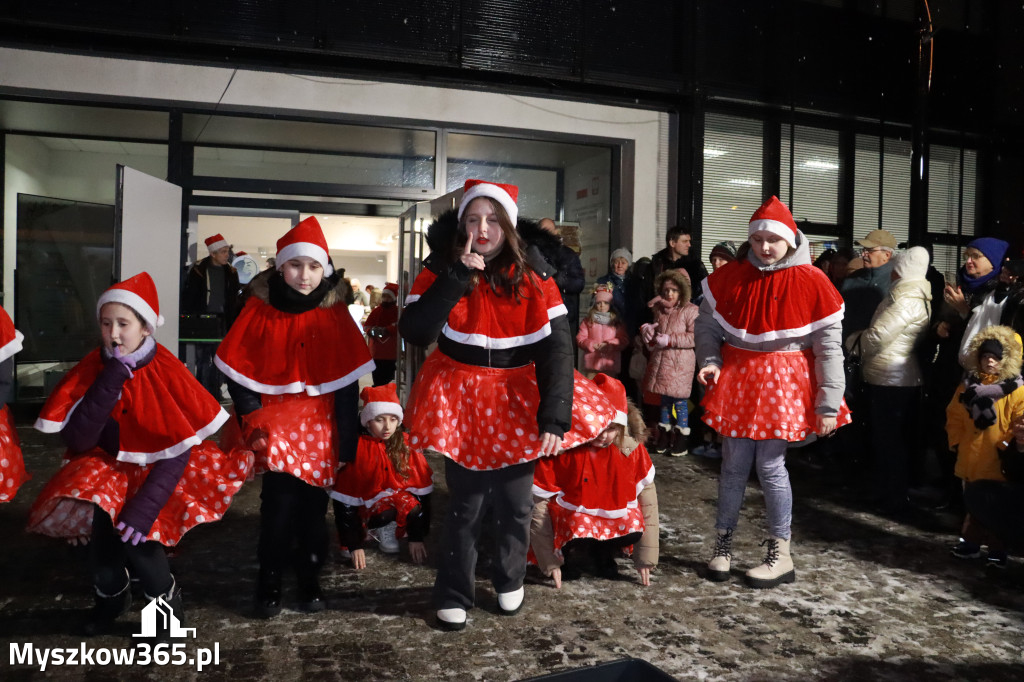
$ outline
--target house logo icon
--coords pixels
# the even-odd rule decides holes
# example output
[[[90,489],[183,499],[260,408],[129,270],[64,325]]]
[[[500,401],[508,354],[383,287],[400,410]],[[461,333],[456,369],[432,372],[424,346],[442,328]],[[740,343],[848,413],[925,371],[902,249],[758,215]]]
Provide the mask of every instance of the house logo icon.
[[[190,636],[195,638],[196,628],[182,628],[179,620],[171,608],[162,597],[157,597],[142,609],[141,623],[142,625],[141,632],[132,636],[139,638],[156,638],[160,632],[166,632],[170,637],[175,638]]]

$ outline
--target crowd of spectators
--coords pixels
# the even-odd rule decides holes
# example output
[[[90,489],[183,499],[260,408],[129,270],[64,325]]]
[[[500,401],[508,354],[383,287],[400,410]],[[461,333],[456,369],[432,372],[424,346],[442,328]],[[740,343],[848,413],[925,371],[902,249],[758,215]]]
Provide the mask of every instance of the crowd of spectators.
[[[1024,336],[1024,260],[1008,258],[1009,243],[988,236],[972,240],[963,252],[963,264],[950,282],[934,267],[928,247],[899,245],[892,232],[875,229],[855,240],[854,246],[823,250],[814,261],[841,294],[845,308],[842,329],[845,356],[853,359],[846,395],[854,421],[806,450],[805,458],[859,486],[878,512],[900,517],[922,508],[964,510],[977,506],[985,528],[1020,539],[1024,510],[1019,494],[1023,476],[1012,467],[1024,459],[1017,451],[1014,434],[1018,434],[1024,451],[1024,415],[1009,415],[1001,440],[1003,449],[984,480],[973,480],[957,474],[957,453],[945,428],[948,409],[967,410],[959,396],[977,364],[976,335],[999,325]],[[701,304],[702,282],[708,274],[687,228],[669,229],[665,247],[651,256],[635,259],[625,247],[612,250],[607,273],[596,280],[601,300],[611,299],[611,312],[623,325],[631,343],[622,344],[620,362],[607,364],[605,371],[615,372],[645,411],[652,453],[679,454],[688,451],[682,440],[695,444],[693,454],[719,458],[721,437],[700,421],[703,387],[692,381],[693,367],[679,367],[680,379],[692,383],[688,416],[675,399],[685,392],[674,386],[670,396],[644,391],[645,363],[675,342],[652,326],[663,302],[656,286],[662,273],[675,270],[685,274],[691,303]],[[707,254],[712,271],[733,260],[748,258],[749,244],[724,241],[712,245]],[[989,564],[999,564],[1002,548],[993,541]],[[688,435],[669,431],[669,423],[685,424]],[[1005,514],[1015,514],[1018,525],[1008,524]],[[968,558],[975,557],[974,544],[968,543]]]

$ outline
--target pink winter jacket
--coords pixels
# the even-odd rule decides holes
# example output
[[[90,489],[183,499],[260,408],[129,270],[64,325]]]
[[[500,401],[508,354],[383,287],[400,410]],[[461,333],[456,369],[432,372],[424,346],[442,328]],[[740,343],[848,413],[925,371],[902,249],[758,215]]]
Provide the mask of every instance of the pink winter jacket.
[[[694,325],[700,309],[690,302],[667,310],[659,305],[653,306],[654,322],[660,334],[667,334],[670,339],[669,347],[648,346],[649,358],[643,385],[645,391],[677,398],[688,398],[691,392],[696,360],[695,356]]]
[[[582,321],[576,338],[579,347],[585,351],[584,358],[584,365],[586,369],[598,372],[604,372],[614,375],[619,373],[621,366],[621,352],[629,343],[628,335],[622,322],[618,320],[611,324],[601,324],[591,321],[588,317]],[[595,350],[595,346],[603,341],[607,344],[599,350]]]

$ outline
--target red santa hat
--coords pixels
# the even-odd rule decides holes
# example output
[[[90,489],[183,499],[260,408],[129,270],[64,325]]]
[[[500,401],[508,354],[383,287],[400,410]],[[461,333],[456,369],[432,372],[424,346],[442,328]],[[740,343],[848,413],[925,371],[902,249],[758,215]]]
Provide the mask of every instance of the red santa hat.
[[[463,196],[458,209],[458,217],[461,218],[466,207],[475,199],[481,197],[486,197],[496,200],[506,211],[513,225],[517,224],[518,214],[517,200],[518,194],[518,187],[514,185],[498,183],[477,179],[470,179],[465,182]]]
[[[159,313],[159,303],[155,283],[148,273],[142,272],[120,283],[113,285],[102,294],[98,301],[96,311],[99,319],[102,306],[107,303],[117,303],[127,306],[139,314],[145,321],[150,332],[163,325],[164,319]]]
[[[748,237],[759,231],[768,231],[784,239],[792,248],[796,248],[797,227],[794,219],[788,208],[777,197],[773,196],[768,200],[751,217],[748,228]]]
[[[244,250],[240,250],[235,253],[236,258],[248,255]]]
[[[205,239],[205,243],[210,253],[212,253],[221,249],[230,246],[226,240],[222,235],[218,233],[211,236]]]
[[[364,405],[360,415],[360,422],[365,427],[369,421],[381,415],[394,415],[401,421],[404,415],[397,393],[395,383],[389,383],[384,385],[364,388],[360,395]]]
[[[615,417],[612,419],[612,423],[627,426],[627,416],[628,408],[626,391],[622,383],[614,378],[602,373],[597,373],[592,380],[605,395],[616,409]]]
[[[279,271],[287,261],[302,256],[311,258],[319,263],[323,268],[325,276],[330,276],[333,272],[333,268],[329,260],[328,246],[320,226],[315,217],[311,216],[300,222],[277,241],[276,267]]]
[[[385,286],[382,291],[382,297],[387,297],[389,296],[394,299],[397,299],[398,292],[399,288],[397,283],[387,282]]]

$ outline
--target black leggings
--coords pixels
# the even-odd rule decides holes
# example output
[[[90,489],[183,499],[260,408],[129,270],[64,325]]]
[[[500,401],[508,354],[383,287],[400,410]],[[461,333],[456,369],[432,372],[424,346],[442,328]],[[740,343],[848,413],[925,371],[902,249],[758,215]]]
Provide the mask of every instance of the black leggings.
[[[258,556],[261,568],[279,571],[294,557],[297,566],[320,566],[326,557],[328,547],[326,518],[328,495],[324,489],[310,485],[293,476],[277,472],[268,472],[263,475],[261,498],[261,527],[258,550]],[[297,545],[297,554],[293,554],[293,550]]]
[[[349,506],[335,499],[333,505],[336,526],[340,545],[350,550],[363,549],[365,536],[364,524],[359,514],[359,507]],[[406,516],[406,531],[409,542],[424,542],[429,531],[431,507],[431,496],[428,494],[421,497],[415,496],[421,503]],[[375,529],[397,520],[397,515],[394,509],[387,509],[381,513],[372,516],[365,525],[371,529]]]
[[[167,593],[172,587],[173,581],[164,546],[155,541],[148,541],[135,545],[123,542],[114,527],[110,516],[97,505],[94,510],[90,546],[90,560],[95,587],[102,593],[111,596],[123,590],[129,584],[125,569],[130,566],[132,575],[140,580],[146,595],[153,597]]]
[[[578,538],[571,540],[562,548],[564,553],[585,549],[589,550],[593,554],[612,554],[616,551],[639,542],[642,536],[642,532],[637,531],[619,537],[606,540],[599,540],[592,538]]]

